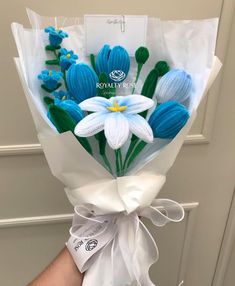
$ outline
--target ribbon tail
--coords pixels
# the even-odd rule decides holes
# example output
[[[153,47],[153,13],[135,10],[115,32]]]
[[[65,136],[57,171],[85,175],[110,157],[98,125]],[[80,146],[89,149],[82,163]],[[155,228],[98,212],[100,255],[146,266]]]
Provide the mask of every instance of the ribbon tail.
[[[136,246],[134,256],[134,270],[135,276],[139,286],[155,286],[155,285],[151,280],[149,274],[149,270],[152,265],[158,260],[159,256],[159,252],[156,244],[152,236],[146,227],[143,222],[139,221],[139,228],[137,233],[136,242]]]

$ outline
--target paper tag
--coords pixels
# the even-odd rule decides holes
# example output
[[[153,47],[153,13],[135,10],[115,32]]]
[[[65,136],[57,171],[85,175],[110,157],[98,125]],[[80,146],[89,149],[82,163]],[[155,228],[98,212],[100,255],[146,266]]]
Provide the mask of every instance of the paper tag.
[[[108,44],[112,47],[118,45],[123,46],[128,52],[130,56],[134,56],[135,52],[138,47],[146,45],[147,23],[148,17],[144,15],[84,15],[85,41],[85,47],[86,55],[90,55],[91,53],[96,55],[103,46],[104,44]]]
[[[77,230],[75,233],[75,235],[81,238],[78,238],[71,236],[66,245],[68,249],[74,260],[74,261],[78,268],[82,273],[88,269],[91,263],[90,258],[112,240],[116,230],[115,220],[110,220],[106,219],[103,223],[88,222]]]

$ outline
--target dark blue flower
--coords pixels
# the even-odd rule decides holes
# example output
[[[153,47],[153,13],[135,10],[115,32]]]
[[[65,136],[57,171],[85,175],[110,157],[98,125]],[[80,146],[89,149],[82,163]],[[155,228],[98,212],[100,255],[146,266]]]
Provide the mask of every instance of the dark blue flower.
[[[55,70],[44,70],[38,75],[38,79],[43,81],[44,85],[47,89],[52,91],[58,87],[58,84],[61,79],[63,75],[62,73]]]
[[[49,33],[49,41],[51,46],[58,47],[61,43],[64,38],[68,37],[68,34],[65,32],[59,29],[56,29],[52,26],[50,26],[46,28],[43,30],[47,33]]]
[[[70,99],[70,97],[69,93],[63,90],[58,90],[60,91],[54,91],[53,94],[54,98],[59,100],[63,100]]]
[[[76,123],[80,122],[84,117],[84,113],[83,112],[79,106],[79,105],[74,102],[75,101],[69,100],[63,100],[55,99],[54,104],[59,107],[63,109],[73,118]]]
[[[76,61],[78,58],[78,57],[72,50],[68,51],[67,49],[63,48],[61,49],[60,50],[60,65],[63,70],[68,70],[68,69],[71,65],[76,63]]]
[[[89,66],[85,64],[80,63],[78,64],[74,64],[69,67],[67,74],[67,83],[69,92],[75,99],[75,101],[79,103],[86,99],[96,96],[98,80],[98,78],[95,72]]]
[[[150,125],[153,131],[154,137],[156,138],[169,139],[173,139],[180,131],[184,126],[189,118],[189,113],[187,109],[182,105],[178,103],[175,101],[169,101],[159,105],[154,111],[150,117],[149,122]]]
[[[104,45],[97,56],[96,63],[96,69],[99,76],[101,73],[105,73],[109,78],[109,81],[112,82],[118,82],[116,83],[122,82],[126,78],[130,68],[130,58],[128,53],[124,48],[120,46],[115,46],[112,50],[109,45]]]

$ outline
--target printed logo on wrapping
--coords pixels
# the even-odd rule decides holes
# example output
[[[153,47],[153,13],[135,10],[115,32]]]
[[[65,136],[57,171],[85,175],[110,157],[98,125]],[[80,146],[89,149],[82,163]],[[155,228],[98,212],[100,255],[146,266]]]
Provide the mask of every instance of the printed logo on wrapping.
[[[126,75],[124,71],[120,70],[112,70],[114,71],[110,72],[109,76],[111,80],[116,81],[114,82],[119,82],[123,80],[124,78],[125,80]]]
[[[87,251],[91,251],[96,248],[96,247],[98,244],[98,240],[94,239],[92,239],[88,241],[85,246],[85,250]]]
[[[110,89],[120,88],[131,89],[135,88],[135,82],[122,82],[125,78],[126,80],[126,74],[124,71],[120,70],[114,70],[110,72],[108,76],[109,78],[109,82],[98,82],[96,85],[97,88],[103,90],[103,94],[110,96]]]

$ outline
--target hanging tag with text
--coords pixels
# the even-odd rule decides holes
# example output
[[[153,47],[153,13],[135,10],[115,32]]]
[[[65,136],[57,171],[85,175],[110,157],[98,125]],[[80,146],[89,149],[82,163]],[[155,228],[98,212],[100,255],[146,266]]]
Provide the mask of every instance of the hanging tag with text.
[[[141,46],[145,46],[146,44],[147,25],[148,17],[144,15],[85,15],[84,18],[85,40],[85,47],[86,55],[95,54],[96,56],[105,43],[112,47],[118,45],[123,46],[128,52],[130,56],[134,56],[137,48]]]

